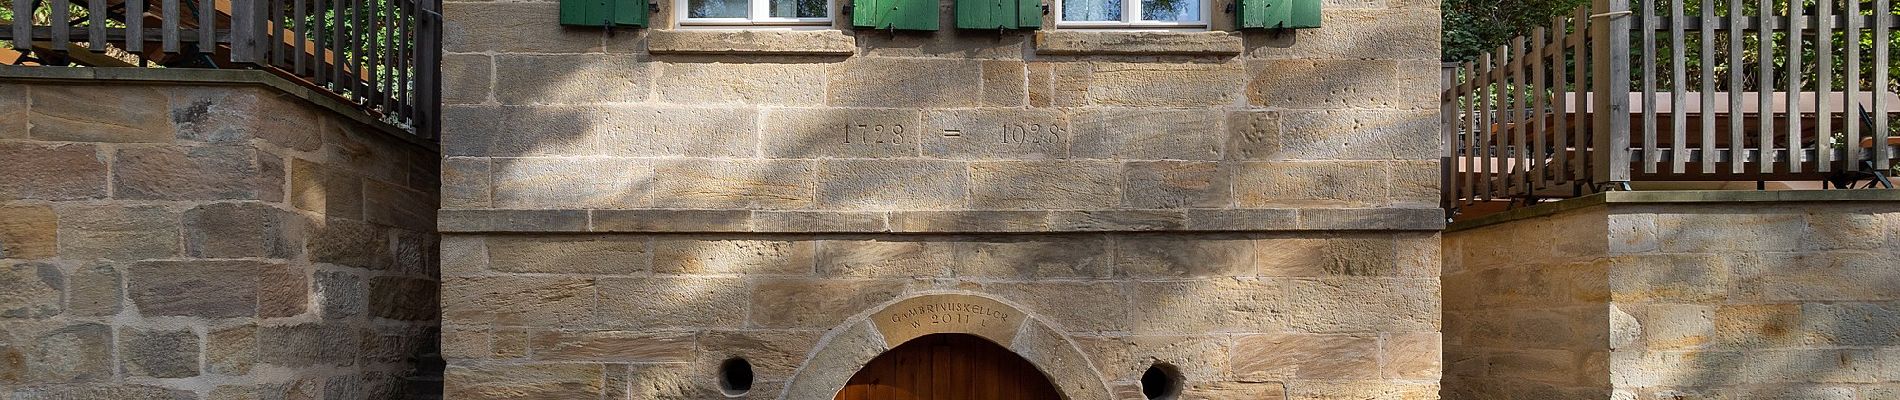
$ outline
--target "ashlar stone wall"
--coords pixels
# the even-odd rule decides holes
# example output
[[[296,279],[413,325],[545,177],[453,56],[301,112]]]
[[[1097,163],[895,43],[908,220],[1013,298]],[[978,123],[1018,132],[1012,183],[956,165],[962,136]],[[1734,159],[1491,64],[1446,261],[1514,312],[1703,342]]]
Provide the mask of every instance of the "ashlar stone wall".
[[[1051,341],[1014,345],[1018,353],[1078,349],[1085,359],[1038,366],[1062,387],[1105,387],[1074,400],[1142,399],[1139,376],[1157,362],[1178,368],[1188,399],[1436,399],[1439,333],[1437,168],[1438,2],[1428,1],[1331,2],[1319,30],[1236,33],[1218,10],[1210,32],[958,31],[945,0],[942,31],[770,30],[682,29],[667,18],[674,4],[661,0],[650,29],[563,28],[554,1],[447,1],[447,27],[442,229],[444,345],[449,398],[722,398],[714,370],[728,357],[746,357],[760,382],[740,398],[822,400],[826,388],[788,387],[832,379],[791,379],[803,368],[848,376],[859,367],[818,351],[861,332],[851,321],[886,305],[923,295],[962,293],[1012,304],[1056,331]]]
[[[112,80],[54,81],[35,79],[0,82],[0,397],[17,399],[356,399],[405,397],[408,383],[423,355],[434,353],[437,339],[435,202],[437,153],[272,87],[179,82],[184,80],[277,79],[261,72],[220,72],[209,79],[172,70],[134,70]]]
[[[1900,198],[1886,192],[1834,192],[1746,193],[1697,202],[1703,193],[1620,193],[1596,206],[1446,233],[1445,306],[1446,397],[1481,399],[1563,398],[1620,399],[1890,399],[1900,395],[1900,286],[1900,271],[1894,262],[1900,243]],[[1561,237],[1553,245],[1517,245],[1523,238]]]

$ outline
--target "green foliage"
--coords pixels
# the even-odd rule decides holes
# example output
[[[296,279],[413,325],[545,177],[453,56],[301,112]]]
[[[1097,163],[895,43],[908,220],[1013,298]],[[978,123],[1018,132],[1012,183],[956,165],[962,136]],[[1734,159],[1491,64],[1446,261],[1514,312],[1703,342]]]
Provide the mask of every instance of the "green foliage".
[[[1553,16],[1566,15],[1577,8],[1589,5],[1589,0],[1448,0],[1443,2],[1443,42],[1442,59],[1446,61],[1475,61],[1479,55],[1504,44],[1513,37],[1526,34],[1537,26],[1547,26]]]

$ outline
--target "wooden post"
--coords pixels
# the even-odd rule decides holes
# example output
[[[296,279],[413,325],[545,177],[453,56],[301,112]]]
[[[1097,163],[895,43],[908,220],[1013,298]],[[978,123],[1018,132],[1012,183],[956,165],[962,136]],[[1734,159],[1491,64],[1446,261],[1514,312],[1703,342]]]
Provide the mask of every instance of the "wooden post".
[[[418,20],[416,80],[418,91],[416,98],[412,100],[420,108],[416,120],[417,134],[426,139],[434,139],[439,137],[440,83],[439,76],[441,27],[443,23],[440,10],[440,0],[417,0],[420,8],[416,14]]]
[[[1594,152],[1593,157],[1596,165],[1593,182],[1598,183],[1627,182],[1631,180],[1630,162],[1629,111],[1630,66],[1629,49],[1629,8],[1626,0],[1593,0],[1594,21],[1590,23],[1592,54],[1592,77],[1594,94],[1592,131]]]
[[[265,61],[262,50],[264,29],[260,26],[264,18],[258,13],[267,11],[260,2],[267,0],[231,0],[231,23],[230,36],[231,60],[236,63],[259,63]]]

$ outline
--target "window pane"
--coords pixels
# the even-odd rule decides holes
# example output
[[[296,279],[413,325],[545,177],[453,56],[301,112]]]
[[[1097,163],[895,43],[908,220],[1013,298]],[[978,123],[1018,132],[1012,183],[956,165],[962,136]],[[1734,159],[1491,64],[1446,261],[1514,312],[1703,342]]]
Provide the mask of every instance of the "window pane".
[[[1122,13],[1122,0],[1063,0],[1062,5],[1062,16],[1064,21],[1120,21]]]
[[[1142,19],[1149,21],[1198,21],[1201,17],[1200,0],[1142,0]]]
[[[688,0],[688,18],[748,18],[748,0]]]
[[[827,0],[769,0],[770,16],[776,18],[822,18],[827,17]]]

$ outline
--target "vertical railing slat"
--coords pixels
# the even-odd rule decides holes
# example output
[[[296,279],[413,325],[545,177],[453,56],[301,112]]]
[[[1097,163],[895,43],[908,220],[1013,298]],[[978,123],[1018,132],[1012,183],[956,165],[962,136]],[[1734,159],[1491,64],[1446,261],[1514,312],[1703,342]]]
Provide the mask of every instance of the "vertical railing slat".
[[[348,72],[349,66],[343,44],[346,40],[344,36],[343,26],[345,21],[345,0],[331,0],[332,11],[331,22],[331,33],[328,37],[330,47],[327,62],[331,63],[332,77],[330,81],[332,91],[339,94],[346,90],[344,78]]]
[[[1628,116],[1629,108],[1629,19],[1614,17],[1629,12],[1627,0],[1594,0],[1592,9],[1599,15],[1604,15],[1606,19],[1590,22],[1593,49],[1592,68],[1593,91],[1597,97],[1593,107],[1593,146],[1599,151],[1594,156],[1597,175],[1593,181],[1598,183],[1627,182],[1631,180],[1629,153]]]
[[[258,0],[269,10],[268,19],[261,25],[265,31],[263,43],[265,52],[270,65],[281,70],[288,69],[289,65],[285,58],[287,50],[285,46],[288,38],[284,33],[289,26],[286,16],[286,5],[279,0]]]
[[[1646,173],[1655,173],[1660,159],[1660,154],[1654,148],[1658,144],[1657,123],[1657,79],[1655,70],[1663,65],[1657,59],[1658,53],[1656,46],[1656,18],[1651,17],[1655,12],[1655,0],[1642,0],[1639,18],[1642,23],[1642,47],[1640,58],[1643,63],[1642,74],[1642,94],[1639,98],[1643,101],[1642,120],[1642,130],[1644,146],[1642,164],[1642,170]]]
[[[215,5],[215,0],[200,0],[197,7],[198,50],[208,56],[215,53],[217,47]]]
[[[1569,159],[1572,144],[1569,140],[1569,99],[1571,91],[1565,67],[1568,59],[1568,35],[1563,15],[1551,18],[1553,57],[1551,61],[1552,79],[1552,96],[1553,131],[1551,135],[1554,141],[1553,146],[1552,160],[1556,165],[1549,174],[1557,183],[1568,183],[1571,179],[1569,172],[1570,166]]]
[[[1544,162],[1547,145],[1545,138],[1548,109],[1547,110],[1549,92],[1546,83],[1548,64],[1544,61],[1549,54],[1546,30],[1542,26],[1534,29],[1532,42],[1534,46],[1529,62],[1531,71],[1531,93],[1532,105],[1530,111],[1534,116],[1529,132],[1531,139],[1530,144],[1525,150],[1529,184],[1525,189],[1526,194],[1545,187],[1547,170]]]
[[[1478,190],[1478,152],[1483,144],[1478,144],[1478,129],[1483,129],[1480,120],[1484,109],[1479,106],[1485,98],[1478,95],[1478,89],[1484,88],[1484,70],[1480,70],[1484,64],[1465,63],[1465,108],[1470,111],[1465,113],[1465,135],[1462,139],[1465,152],[1465,171],[1460,175],[1465,177],[1463,184],[1465,196],[1465,201],[1476,201]],[[1486,59],[1486,63],[1490,63],[1490,59]]]
[[[1816,160],[1815,167],[1818,172],[1829,172],[1833,170],[1832,159],[1833,91],[1833,48],[1831,44],[1834,26],[1833,2],[1818,2],[1817,7],[1816,76],[1815,90],[1816,94]]]
[[[1872,138],[1872,151],[1873,171],[1887,171],[1890,167],[1889,155],[1886,149],[1889,136],[1889,114],[1885,98],[1892,92],[1888,86],[1890,73],[1889,46],[1892,30],[1890,0],[1875,0],[1874,10],[1875,22],[1873,46],[1874,56],[1871,109],[1873,113],[1873,127],[1869,133]],[[1860,147],[1858,142],[1848,144],[1856,148]]]
[[[103,52],[107,49],[108,41],[106,34],[106,17],[108,12],[106,0],[89,0],[87,4],[88,24],[88,35],[87,40],[90,50],[97,52]]]
[[[1729,42],[1728,58],[1729,78],[1727,84],[1729,101],[1728,126],[1729,132],[1730,172],[1738,174],[1746,171],[1747,149],[1744,124],[1746,115],[1744,112],[1745,84],[1743,72],[1746,68],[1744,57],[1744,30],[1742,26],[1745,21],[1745,0],[1728,0],[1730,28],[1728,32]]]
[[[1481,77],[1479,98],[1481,102],[1480,112],[1482,117],[1479,132],[1479,139],[1476,144],[1480,170],[1478,186],[1483,201],[1492,201],[1492,180],[1494,163],[1492,157],[1492,133],[1495,126],[1497,110],[1497,102],[1495,98],[1494,75],[1498,70],[1494,68],[1502,57],[1494,58],[1492,54],[1507,55],[1507,48],[1501,46],[1494,52],[1481,55]]]
[[[1687,125],[1687,100],[1686,89],[1688,85],[1686,70],[1688,51],[1685,41],[1686,30],[1684,14],[1684,5],[1682,0],[1664,0],[1669,2],[1671,27],[1669,31],[1670,45],[1671,77],[1670,132],[1669,136],[1670,144],[1669,161],[1671,173],[1680,174],[1685,172]],[[1644,144],[1646,156],[1659,146],[1654,142]],[[1644,172],[1655,172],[1654,167],[1646,163]]]
[[[230,23],[228,32],[229,36],[231,61],[238,63],[255,63],[265,61],[260,54],[260,40],[258,36],[263,34],[262,30],[255,27],[259,22],[257,16],[262,7],[259,3],[264,0],[230,0]]]
[[[17,50],[29,50],[36,39],[33,35],[33,18],[14,18],[11,22],[13,36],[12,47]],[[14,15],[34,15],[33,8],[34,0],[13,0],[11,4]]]
[[[1759,69],[1757,91],[1760,103],[1757,114],[1759,121],[1757,146],[1759,153],[1758,173],[1770,173],[1774,171],[1773,135],[1774,131],[1773,95],[1774,89],[1773,81],[1774,73],[1772,66],[1773,54],[1773,41],[1771,25],[1772,0],[1759,0],[1756,18],[1756,22],[1761,29],[1757,29]]]
[[[181,5],[179,0],[162,0],[161,20],[162,50],[167,53],[175,54],[181,52],[181,30],[179,22],[181,18]]]
[[[1716,156],[1716,108],[1715,44],[1716,34],[1714,28],[1717,21],[1713,0],[1703,0],[1700,5],[1701,24],[1698,37],[1699,41],[1700,64],[1698,69],[1700,81],[1700,112],[1694,115],[1701,131],[1700,150],[1701,160],[1698,173],[1709,174],[1715,172]]]
[[[1453,67],[1446,67],[1441,64],[1440,70],[1441,76],[1439,88],[1440,114],[1440,181],[1441,208],[1450,210],[1458,208],[1455,183],[1456,179],[1454,163],[1457,158],[1459,111],[1463,108],[1458,105],[1458,71]]]
[[[125,48],[127,52],[137,55],[143,60],[144,44],[145,39],[144,32],[144,19],[146,0],[125,0],[125,18],[126,31]]]
[[[69,14],[70,5],[67,0],[50,0],[49,18],[52,24],[51,35],[52,47],[55,52],[64,52],[67,44],[71,42],[68,23],[70,21]]]
[[[1803,65],[1802,46],[1804,23],[1800,3],[1790,3],[1788,10],[1786,35],[1787,41],[1787,51],[1785,63],[1786,75],[1786,111],[1785,115],[1787,127],[1784,140],[1788,154],[1785,161],[1786,171],[1793,173],[1802,172],[1802,119],[1803,109],[1800,99],[1803,85],[1802,81]],[[1816,46],[1826,46],[1823,42]]]
[[[1572,153],[1573,180],[1593,182],[1596,177],[1593,166],[1594,156],[1590,153],[1591,149],[1602,144],[1591,142],[1593,135],[1590,130],[1594,123],[1594,106],[1585,100],[1585,96],[1594,91],[1588,72],[1594,68],[1594,57],[1590,56],[1591,45],[1587,40],[1593,25],[1588,17],[1591,11],[1589,7],[1580,7],[1572,17],[1573,26],[1570,45],[1574,50],[1573,71],[1572,76],[1575,83],[1576,106],[1577,114],[1573,125],[1571,142],[1578,150]]]
[[[368,94],[366,89],[368,74],[372,66],[367,55],[368,43],[373,41],[367,37],[368,32],[365,22],[367,18],[364,14],[368,9],[365,5],[367,0],[351,0],[351,25],[349,29],[351,62],[355,67],[355,71],[351,75],[351,99],[359,105],[366,103],[365,99]]]
[[[293,75],[302,76],[309,76],[309,49],[306,42],[306,21],[307,17],[306,0],[292,0],[292,20],[289,25],[292,29],[292,48],[289,52],[291,57]]]
[[[1842,106],[1846,114],[1844,144],[1845,151],[1840,163],[1842,171],[1854,171],[1858,169],[1859,153],[1859,139],[1863,104],[1859,101],[1860,81],[1860,49],[1859,42],[1863,22],[1858,1],[1846,1],[1846,23],[1845,30],[1847,49],[1843,81],[1845,102]]]
[[[331,45],[328,33],[332,22],[327,22],[323,15],[329,7],[326,0],[312,0],[311,11],[314,25],[310,28],[312,39],[311,48],[309,52],[312,65],[312,80],[320,87],[328,87],[333,78],[333,62],[328,50]]]
[[[441,102],[439,69],[441,61],[441,40],[443,25],[440,0],[420,0],[423,6],[416,15],[421,23],[417,38],[418,60],[416,68],[420,92],[414,102],[424,109],[418,116],[419,126],[418,131],[426,139],[438,139],[440,134],[440,124],[436,122],[440,115]]]
[[[1509,78],[1510,100],[1510,120],[1508,141],[1505,153],[1508,157],[1507,164],[1508,168],[1502,179],[1507,196],[1524,192],[1525,170],[1528,166],[1524,162],[1527,125],[1529,120],[1525,112],[1528,107],[1529,99],[1525,90],[1528,83],[1525,69],[1528,65],[1525,38],[1520,36],[1511,40],[1511,61],[1506,72]]]

